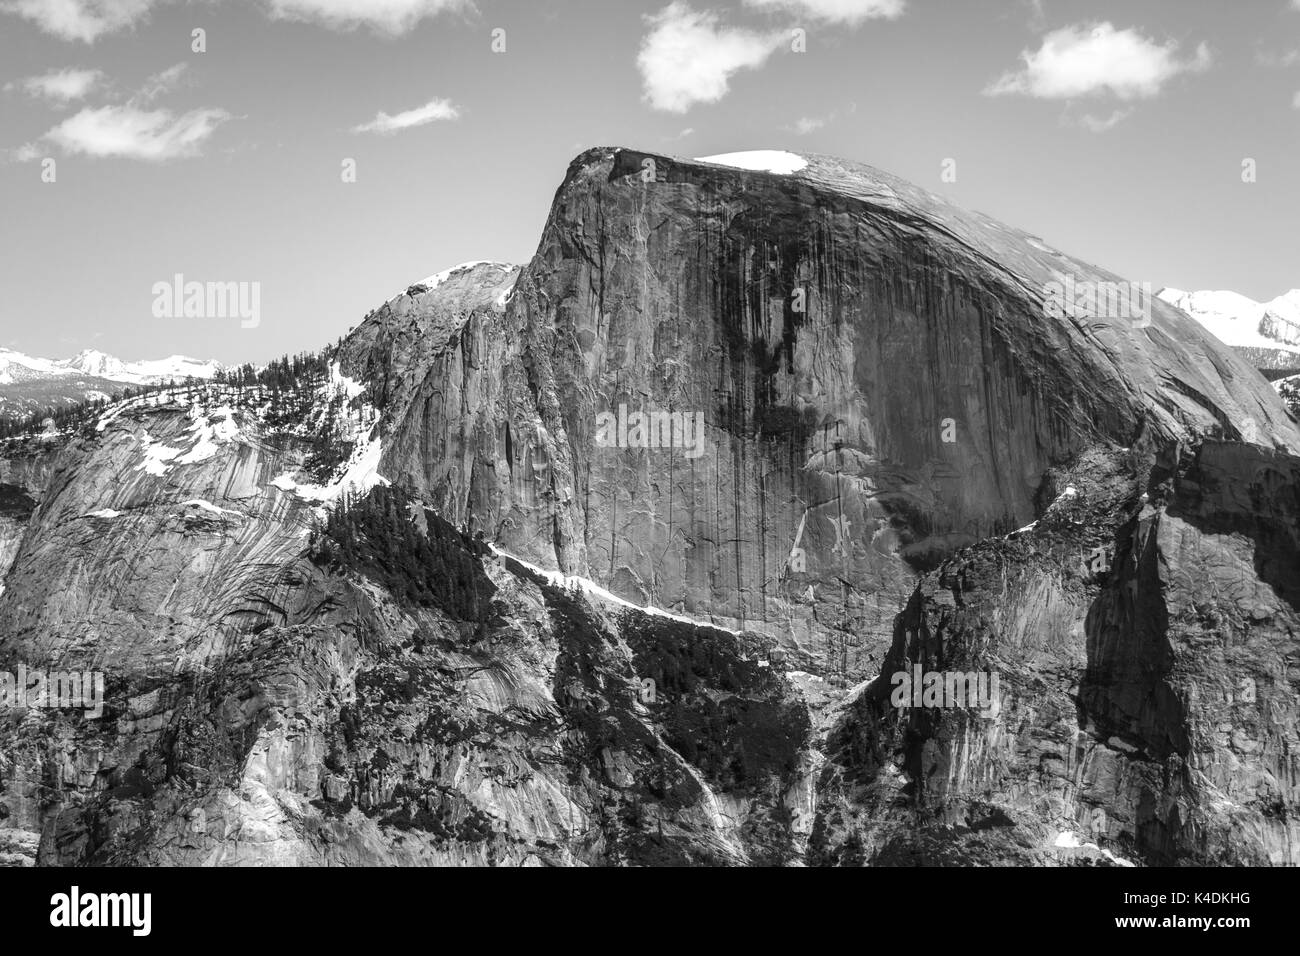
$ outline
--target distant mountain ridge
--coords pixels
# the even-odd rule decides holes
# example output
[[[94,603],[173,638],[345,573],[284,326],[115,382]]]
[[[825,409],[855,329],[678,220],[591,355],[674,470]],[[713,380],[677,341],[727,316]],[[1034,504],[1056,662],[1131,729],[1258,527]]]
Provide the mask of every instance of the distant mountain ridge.
[[[159,384],[191,378],[209,380],[223,367],[218,362],[198,360],[178,355],[156,360],[126,361],[96,350],[87,349],[68,359],[55,360],[27,355],[10,349],[0,348],[0,418],[10,418],[44,408],[62,406],[90,399],[109,396],[125,388]]]
[[[1188,314],[1219,340],[1232,347],[1263,372],[1300,371],[1300,289],[1294,289],[1264,304],[1232,291],[1207,291],[1187,292],[1173,288],[1164,288],[1158,294],[1159,298]]]

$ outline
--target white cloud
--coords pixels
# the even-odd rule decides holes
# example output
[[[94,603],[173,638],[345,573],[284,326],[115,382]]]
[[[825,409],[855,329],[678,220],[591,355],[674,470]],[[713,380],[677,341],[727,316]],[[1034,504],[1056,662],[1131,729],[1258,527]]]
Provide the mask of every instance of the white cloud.
[[[1102,133],[1112,128],[1132,114],[1132,108],[1128,109],[1118,109],[1114,111],[1107,117],[1099,117],[1089,114],[1083,115],[1078,121],[1080,126],[1094,133]]]
[[[158,0],[0,0],[0,12],[15,14],[33,22],[44,31],[67,40],[79,40],[90,43],[102,35],[127,28],[145,17]]]
[[[103,75],[100,70],[69,68],[55,71],[5,84],[4,90],[20,87],[33,97],[40,97],[64,104],[83,98],[102,83]]]
[[[262,0],[268,14],[274,18],[317,22],[336,29],[350,29],[363,25],[396,35],[407,32],[422,20],[443,12],[475,9],[472,0]],[[90,43],[103,35],[127,29],[147,17],[151,9],[170,0],[0,0],[0,13],[12,13],[31,21],[46,32],[67,40],[79,40]]]
[[[889,19],[901,16],[905,7],[905,0],[745,0],[746,4],[754,7],[779,9],[800,14],[814,20],[850,25],[856,25],[870,19],[884,18]]]
[[[188,63],[180,62],[168,68],[147,78],[143,86],[135,96],[139,99],[145,101],[151,100],[173,88],[177,83],[188,67]]]
[[[1019,94],[1048,99],[1063,99],[1108,93],[1124,101],[1155,96],[1170,79],[1182,73],[1203,71],[1211,65],[1211,54],[1203,43],[1192,59],[1180,60],[1177,55],[1178,44],[1172,41],[1163,45],[1145,38],[1134,29],[1117,30],[1107,21],[1090,27],[1081,25],[1066,27],[1047,34],[1037,51],[1022,51],[1023,69],[1007,73],[985,90],[988,95]]]
[[[42,153],[36,143],[28,143],[11,149],[0,151],[0,156],[9,161],[24,163],[29,162],[41,157]]]
[[[352,29],[362,25],[395,35],[407,32],[423,19],[432,17],[446,11],[468,10],[473,8],[472,0],[267,0],[270,15],[275,18],[318,22],[335,29]]]
[[[825,126],[828,121],[828,117],[801,117],[795,123],[793,129],[799,135],[807,135]]]
[[[422,106],[393,115],[380,111],[372,121],[355,126],[351,132],[358,133],[373,132],[383,134],[390,134],[436,121],[457,119],[460,115],[460,110],[448,100],[435,98]]]
[[[128,105],[84,109],[47,132],[44,137],[60,146],[67,152],[95,157],[115,157],[157,162],[198,155],[202,145],[230,115],[225,110],[205,108],[193,110],[178,116],[167,110],[144,110]]]
[[[697,103],[716,103],[728,93],[730,77],[739,70],[758,68],[787,40],[786,32],[764,33],[720,26],[717,15],[710,12],[696,12],[680,0],[675,0],[658,13],[644,17],[651,29],[643,38],[637,60],[643,83],[644,97],[654,109],[682,113]]]

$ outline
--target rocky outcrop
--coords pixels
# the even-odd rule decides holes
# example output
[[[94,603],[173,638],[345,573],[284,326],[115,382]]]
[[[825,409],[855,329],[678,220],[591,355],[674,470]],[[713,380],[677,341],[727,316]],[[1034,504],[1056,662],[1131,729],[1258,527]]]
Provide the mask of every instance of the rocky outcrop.
[[[0,457],[0,593],[3,593],[5,576],[14,561],[28,522],[49,480],[53,462],[61,443],[37,438],[32,440],[0,442],[0,455],[9,455],[13,457]]]
[[[1300,459],[1244,444],[1208,442],[1180,459],[1175,448],[1150,471],[1139,456],[1097,455],[1064,477],[1076,493],[1056,503],[1032,529],[967,550],[927,577],[898,620],[895,640],[883,671],[846,711],[834,729],[811,852],[815,862],[872,864],[1113,863],[1216,865],[1296,865],[1299,842],[1295,819],[1300,766],[1297,762],[1297,586],[1300,582]],[[997,673],[1001,684],[993,715],[962,707],[899,709],[891,699],[891,676],[919,666],[927,671]]]

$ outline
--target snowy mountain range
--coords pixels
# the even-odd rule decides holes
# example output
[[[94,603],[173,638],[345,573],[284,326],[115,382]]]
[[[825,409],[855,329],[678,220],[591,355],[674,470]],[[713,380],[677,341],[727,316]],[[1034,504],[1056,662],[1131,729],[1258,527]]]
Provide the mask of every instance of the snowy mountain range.
[[[173,380],[180,382],[187,378],[211,379],[221,367],[216,361],[201,361],[181,356],[173,356],[163,359],[128,362],[96,350],[85,350],[70,359],[54,360],[32,356],[0,347],[0,417],[10,417],[49,407],[56,407],[90,399],[109,396],[125,387],[162,384]]]
[[[0,386],[54,377],[92,376],[132,385],[160,384],[172,379],[181,380],[188,376],[205,379],[210,379],[221,366],[213,361],[201,361],[177,355],[159,360],[128,362],[95,350],[85,350],[70,359],[56,360],[34,357],[0,347]]]
[[[1208,291],[1186,292],[1172,288],[1165,288],[1158,293],[1158,297],[1187,313],[1221,341],[1237,350],[1260,370],[1267,372],[1300,370],[1300,289],[1294,289],[1266,303],[1261,303],[1232,291]]]

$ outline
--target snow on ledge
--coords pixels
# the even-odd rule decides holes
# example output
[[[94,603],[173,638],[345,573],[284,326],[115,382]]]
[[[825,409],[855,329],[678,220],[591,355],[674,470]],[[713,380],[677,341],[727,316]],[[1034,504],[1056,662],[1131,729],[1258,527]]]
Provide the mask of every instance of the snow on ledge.
[[[779,150],[756,150],[721,154],[696,158],[696,162],[703,162],[755,171],[761,171],[779,174],[789,174],[804,169],[808,164],[805,159],[793,153]]]
[[[636,605],[615,595],[591,580],[578,576],[567,576],[559,571],[549,571],[520,558],[489,543],[490,550],[498,556],[511,559],[533,572],[546,578],[552,585],[566,589],[575,587],[587,594],[621,606],[639,611],[648,615],[670,619],[701,628],[707,628],[740,636],[742,632],[708,622],[701,621],[673,613],[657,607]]]
[[[1133,867],[1136,865],[1130,861],[1115,855],[1094,843],[1083,843],[1073,831],[1062,831],[1058,835],[1053,844],[1056,849],[1078,849],[1096,851],[1114,864],[1121,867]]]
[[[219,515],[233,515],[243,517],[240,512],[222,508],[213,504],[205,499],[190,499],[180,503],[182,508],[197,508],[207,512]]]

